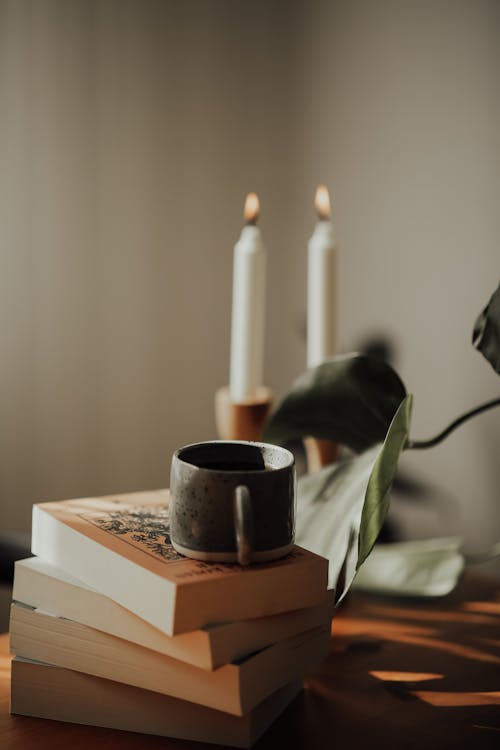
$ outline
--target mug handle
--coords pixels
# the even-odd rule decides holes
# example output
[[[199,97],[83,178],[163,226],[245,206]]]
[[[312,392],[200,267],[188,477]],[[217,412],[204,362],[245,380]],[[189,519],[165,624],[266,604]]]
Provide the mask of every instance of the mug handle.
[[[238,561],[240,565],[245,566],[250,564],[253,551],[253,539],[254,533],[253,513],[250,493],[248,487],[241,485],[236,487],[234,496],[233,509],[236,543],[238,554]]]

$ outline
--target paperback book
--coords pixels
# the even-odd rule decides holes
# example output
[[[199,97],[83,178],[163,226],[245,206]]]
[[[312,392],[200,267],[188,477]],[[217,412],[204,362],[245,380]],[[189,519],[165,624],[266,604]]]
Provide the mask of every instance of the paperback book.
[[[17,714],[130,731],[242,748],[250,748],[302,690],[301,682],[289,684],[271,695],[244,716],[238,717],[189,702],[90,675],[16,657],[12,664],[11,712]]]
[[[116,602],[168,635],[197,630],[211,624],[252,619],[313,606],[324,601],[327,586],[328,564],[326,559],[296,546],[289,555],[276,561],[248,566],[204,563],[180,556],[172,547],[168,531],[169,513],[169,494],[167,490],[154,491],[38,504],[33,508],[32,552],[43,560],[58,567]]]
[[[305,672],[320,663],[330,652],[330,630],[321,627],[287,638],[240,661],[222,666],[211,672],[69,620],[19,604],[13,604],[11,609],[10,636],[11,652],[22,657],[55,665],[176,697],[239,716],[246,714],[265,698],[279,688],[302,677]]]
[[[297,634],[318,627],[328,628],[333,614],[333,592],[325,592],[325,598],[319,605],[254,619],[214,624],[186,633],[170,636],[154,627],[106,596],[93,589],[64,571],[35,556],[15,563],[13,599],[17,601],[118,637],[201,668],[210,670],[241,659],[266,647]]]

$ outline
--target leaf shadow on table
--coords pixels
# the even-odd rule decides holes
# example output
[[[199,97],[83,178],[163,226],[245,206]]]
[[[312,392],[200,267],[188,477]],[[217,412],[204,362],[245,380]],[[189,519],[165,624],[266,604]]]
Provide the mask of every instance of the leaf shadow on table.
[[[498,748],[500,724],[500,583],[493,595],[491,581],[483,591],[479,580],[466,586],[467,596],[461,597],[455,593],[436,601],[391,599],[351,593],[332,625],[332,655],[309,677],[302,702],[288,710],[279,726],[288,721],[290,746],[322,750],[334,740],[336,745],[352,748],[365,747],[367,742],[375,746],[421,748],[424,743],[433,748]],[[307,739],[299,736],[304,727],[308,729]]]

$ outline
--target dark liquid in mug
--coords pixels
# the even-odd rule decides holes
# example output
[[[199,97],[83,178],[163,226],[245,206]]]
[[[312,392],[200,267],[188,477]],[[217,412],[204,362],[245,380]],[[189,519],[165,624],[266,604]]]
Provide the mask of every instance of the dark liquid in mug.
[[[206,469],[221,472],[237,472],[244,473],[270,471],[274,466],[267,465],[262,450],[256,445],[242,443],[220,442],[196,444],[180,451],[179,456],[181,460],[201,469]]]
[[[241,472],[264,471],[271,471],[273,468],[254,462],[246,462],[240,461],[236,462],[226,461],[211,461],[201,462],[197,461],[195,465],[203,469],[208,469],[218,471],[232,471]]]

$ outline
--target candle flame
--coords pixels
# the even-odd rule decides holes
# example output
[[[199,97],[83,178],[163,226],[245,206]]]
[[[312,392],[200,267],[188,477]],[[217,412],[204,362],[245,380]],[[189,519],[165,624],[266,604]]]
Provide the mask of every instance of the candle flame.
[[[329,191],[325,185],[318,185],[315,196],[315,208],[317,212],[318,216],[321,220],[326,220],[330,219],[331,213],[330,200]]]
[[[256,193],[251,192],[247,195],[245,203],[244,212],[244,216],[248,224],[255,224],[258,219],[260,211],[260,206],[259,199]]]

